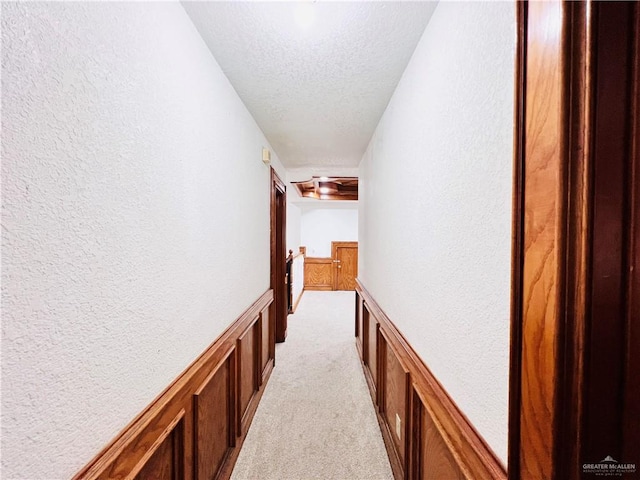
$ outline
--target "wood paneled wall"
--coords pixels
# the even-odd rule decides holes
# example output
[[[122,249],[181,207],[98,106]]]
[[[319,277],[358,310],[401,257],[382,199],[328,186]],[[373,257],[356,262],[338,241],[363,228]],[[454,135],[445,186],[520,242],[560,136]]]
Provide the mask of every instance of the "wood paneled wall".
[[[482,438],[468,421],[392,322],[382,310],[359,280],[356,289],[356,314],[355,323],[356,345],[362,361],[364,371],[396,480],[405,479],[438,479],[457,480],[506,479],[506,470]]]
[[[208,480],[229,478],[266,383],[274,365],[275,343],[275,324],[269,312],[273,297],[273,290],[268,290],[227,329],[216,341],[84,468],[76,475],[75,479],[193,480]]]
[[[333,262],[332,258],[316,257],[305,257],[304,278],[304,290],[333,290],[334,279],[333,276]]]

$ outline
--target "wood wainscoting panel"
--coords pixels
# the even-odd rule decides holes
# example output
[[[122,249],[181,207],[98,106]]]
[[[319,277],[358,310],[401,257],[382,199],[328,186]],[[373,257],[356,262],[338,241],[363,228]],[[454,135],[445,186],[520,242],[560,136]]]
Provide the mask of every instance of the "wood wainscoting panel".
[[[185,477],[183,457],[184,457],[184,426],[183,419],[186,411],[181,410],[177,417],[172,421],[139,463],[128,476],[133,477],[137,480],[181,480]]]
[[[417,390],[414,384],[412,399],[413,420],[412,429],[414,438],[411,444],[412,451],[411,462],[411,478],[424,480],[431,479],[465,480],[474,478],[468,472],[461,470],[463,463],[455,458],[452,452],[455,451],[444,428],[435,418],[423,396]]]
[[[425,408],[421,408],[421,425],[422,429],[421,433],[423,440],[420,453],[420,465],[421,479],[434,479],[465,480],[465,475],[461,472],[458,464],[453,457],[450,449],[446,444],[442,435],[435,425],[434,421]]]
[[[329,291],[333,290],[334,279],[333,276],[333,261],[331,258],[309,257],[305,257],[304,276],[304,286],[305,290],[325,290]]]
[[[260,384],[265,383],[274,365],[275,330],[274,319],[269,314],[270,308],[265,308],[260,315],[260,327],[261,331],[260,340],[260,368],[261,375]]]
[[[194,455],[196,480],[213,479],[221,468],[235,444],[236,437],[234,409],[235,405],[235,387],[234,383],[235,361],[235,350],[231,349],[228,356],[216,367],[194,394],[195,455]]]
[[[381,360],[380,364],[384,386],[379,397],[379,406],[389,429],[399,462],[402,467],[402,478],[406,469],[407,433],[410,377],[408,369],[404,366],[395,350],[389,343],[388,335],[383,330],[381,334],[382,339],[380,351]]]
[[[364,367],[365,378],[369,387],[373,401],[376,405],[380,403],[378,386],[379,380],[378,376],[380,359],[378,352],[378,322],[368,309],[366,303],[362,302],[361,312],[362,318],[360,328],[362,328],[362,359]]]
[[[365,377],[372,398],[375,404],[378,404],[375,386],[368,363],[369,359],[369,355],[368,351],[369,345],[368,338],[370,315],[368,309],[363,304],[362,313],[362,355],[361,360],[362,360]]]
[[[259,387],[260,358],[262,326],[257,319],[266,318],[270,325],[269,351],[274,352],[274,326],[272,318],[261,315],[273,303],[273,290],[268,290],[221,334],[206,350],[108,445],[75,476],[73,480],[146,479],[197,480],[210,479],[225,480],[229,478],[245,437],[247,429],[264,390],[264,385]],[[239,402],[244,406],[243,430],[236,429],[239,423]],[[267,363],[273,365],[273,353]],[[241,393],[243,402],[237,401]]]
[[[378,361],[377,346],[378,326],[379,324],[374,316],[369,313],[368,329],[367,334],[367,364],[371,372],[371,377],[374,383],[374,387],[377,387],[377,373],[378,369],[377,365]]]
[[[258,372],[259,346],[258,338],[259,326],[258,321],[260,317],[256,317],[253,322],[238,338],[237,344],[238,356],[238,394],[237,398],[238,404],[238,428],[241,433],[245,434],[248,427],[248,422],[250,419],[247,415],[251,403],[258,390],[261,376]]]
[[[506,480],[507,474],[505,468],[396,327],[358,279],[356,287],[357,305],[356,323],[361,321],[362,343],[362,363],[366,378],[371,377],[369,352],[375,350],[377,379],[377,396],[373,394],[373,400],[377,407],[377,416],[395,479],[427,479]]]
[[[355,332],[356,344],[358,351],[361,360],[364,361],[363,350],[363,301],[360,295],[356,291],[355,298]]]

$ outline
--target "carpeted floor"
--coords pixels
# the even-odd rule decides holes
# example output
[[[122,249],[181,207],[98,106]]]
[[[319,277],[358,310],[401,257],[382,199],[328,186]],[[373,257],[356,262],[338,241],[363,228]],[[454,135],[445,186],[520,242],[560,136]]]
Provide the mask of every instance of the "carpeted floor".
[[[328,292],[306,291],[295,314],[289,316],[287,341],[276,346],[276,366],[267,385],[232,475],[232,480],[350,480],[367,479],[384,480],[393,478],[388,459],[355,346],[354,331],[355,292]]]

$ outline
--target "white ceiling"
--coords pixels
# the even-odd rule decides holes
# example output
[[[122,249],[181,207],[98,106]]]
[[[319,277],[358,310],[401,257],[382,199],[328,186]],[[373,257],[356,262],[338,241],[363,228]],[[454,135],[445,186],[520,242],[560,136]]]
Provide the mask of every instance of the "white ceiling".
[[[436,2],[197,2],[182,1],[183,6],[223,70],[264,133],[286,168],[314,168],[356,167],[435,7]]]

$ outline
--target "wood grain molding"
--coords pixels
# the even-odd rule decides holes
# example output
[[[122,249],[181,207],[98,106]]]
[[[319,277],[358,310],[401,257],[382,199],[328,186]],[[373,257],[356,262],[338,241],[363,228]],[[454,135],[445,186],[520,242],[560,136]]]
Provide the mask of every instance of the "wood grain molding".
[[[640,320],[638,217],[638,157],[640,8],[637,2],[518,2],[518,55],[516,74],[516,154],[514,192],[514,213],[509,444],[510,479],[548,479],[577,480],[585,477],[584,464],[597,464],[609,455],[619,461],[640,465],[640,386],[628,373],[640,369],[636,345]]]
[[[184,474],[184,464],[182,460],[184,457],[184,448],[182,440],[184,434],[183,430],[184,426],[183,420],[185,415],[185,411],[183,408],[164,430],[128,475],[136,479],[153,478],[181,478]]]
[[[363,324],[365,311],[364,307],[364,303],[357,289],[356,288],[355,297],[355,309],[356,315],[355,328],[356,346],[361,359],[365,359],[364,348],[364,326]],[[365,373],[366,375],[366,368]]]
[[[410,345],[358,279],[356,289],[356,308],[355,323],[356,345],[361,358],[394,475],[395,479],[432,479],[436,478],[478,480],[483,479],[506,480],[506,469],[450,397]],[[375,350],[375,371],[372,367],[371,354]],[[375,332],[375,343],[371,343]]]
[[[220,362],[198,388],[194,394],[194,410],[195,444],[194,468],[197,478],[215,478],[218,469],[225,461],[236,444],[236,420],[233,415],[233,406],[235,402],[235,377],[233,373],[235,369],[235,352],[230,348],[229,355]]]
[[[273,290],[268,290],[221,334],[201,355],[108,445],[73,478],[78,479],[100,479],[173,480],[224,479],[229,478],[243,442],[249,425],[264,389],[264,385],[274,365],[275,341],[274,323],[268,314],[273,298]],[[261,342],[265,331],[268,339],[267,343]],[[268,354],[264,355],[265,345]]]
[[[389,438],[386,443],[387,447],[391,446],[392,469],[396,478],[405,478],[410,470],[408,454],[411,438],[407,433],[407,427],[410,423],[410,417],[411,413],[409,400],[411,375],[402,355],[395,348],[386,330],[378,326],[379,332],[376,336],[377,342],[377,362],[372,361],[368,362],[370,367],[377,363],[379,389],[378,387],[377,398],[379,414],[382,418],[384,436]],[[370,337],[368,343],[372,343]]]
[[[286,185],[271,166],[270,171],[270,287],[273,291],[273,299],[270,315],[275,321],[275,336],[276,342],[285,342],[287,333],[288,305],[286,282],[286,207],[287,203],[286,196]]]
[[[470,472],[464,470],[464,464],[453,455],[454,450],[447,434],[442,424],[435,420],[434,414],[428,407],[429,401],[414,390],[413,407],[413,417],[416,422],[413,429],[417,437],[413,447],[413,458],[418,459],[411,464],[413,478],[445,478],[449,480],[464,480],[468,478],[474,478]]]
[[[305,291],[305,288],[304,285],[300,293],[294,303],[292,311],[292,314],[294,314],[297,309],[298,306]]]
[[[333,263],[332,258],[324,257],[305,257],[304,274],[304,288],[307,290],[333,290],[333,285],[334,281],[333,274]]]
[[[238,385],[237,405],[238,417],[238,431],[245,435],[247,431],[249,423],[251,419],[248,414],[250,405],[255,395],[257,394],[261,379],[261,373],[259,369],[260,356],[259,353],[259,338],[258,334],[260,326],[256,320],[238,337],[236,349],[240,360],[238,366],[238,378],[240,382]]]
[[[261,327],[260,340],[261,345],[260,352],[261,357],[260,370],[261,374],[260,385],[266,382],[274,366],[275,352],[275,320],[270,314],[272,308],[266,307],[261,312],[261,316],[260,323]]]

